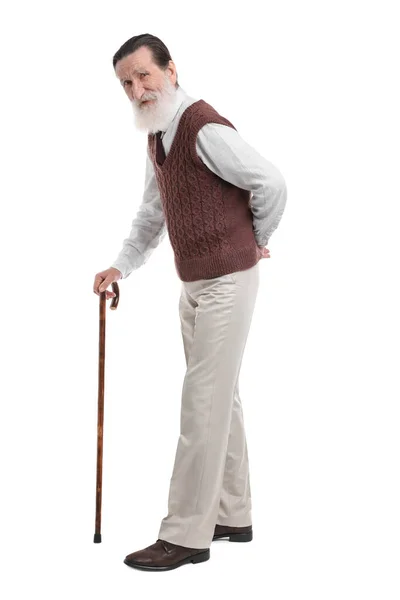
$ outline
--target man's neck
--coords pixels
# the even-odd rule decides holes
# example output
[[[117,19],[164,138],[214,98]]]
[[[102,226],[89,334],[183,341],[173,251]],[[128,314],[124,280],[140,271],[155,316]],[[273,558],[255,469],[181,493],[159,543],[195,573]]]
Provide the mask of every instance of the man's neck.
[[[176,93],[174,109],[173,115],[168,123],[168,125],[164,128],[162,133],[164,133],[170,126],[176,117],[179,109],[186,95],[186,92],[179,86],[177,89]]]

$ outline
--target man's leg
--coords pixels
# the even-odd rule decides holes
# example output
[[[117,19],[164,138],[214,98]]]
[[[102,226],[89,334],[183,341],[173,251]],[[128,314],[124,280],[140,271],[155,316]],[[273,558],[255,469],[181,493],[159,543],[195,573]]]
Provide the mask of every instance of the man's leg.
[[[251,511],[251,495],[248,453],[242,407],[239,391],[239,375],[235,387],[228,444],[220,502],[219,510],[216,524],[237,527],[244,527],[252,524]],[[197,304],[186,291],[183,284],[179,306],[180,310],[181,328],[186,364],[188,364],[190,350],[193,340]]]
[[[216,524],[234,527],[245,527],[252,524],[251,506],[251,494],[248,453],[241,401],[239,393],[238,383],[237,383],[234,394],[232,413],[225,467],[218,514]]]
[[[247,451],[239,395],[235,394],[242,358],[253,313],[259,282],[258,263],[250,269],[211,279],[192,282],[183,282],[180,304],[180,311],[187,368],[182,390],[181,431],[177,448],[168,501],[168,514],[161,523],[159,538],[183,546],[194,548],[204,548],[210,546],[216,522],[245,525],[250,524],[250,492],[248,481]],[[242,501],[237,502],[236,495],[244,493]],[[234,431],[230,436],[231,423]]]

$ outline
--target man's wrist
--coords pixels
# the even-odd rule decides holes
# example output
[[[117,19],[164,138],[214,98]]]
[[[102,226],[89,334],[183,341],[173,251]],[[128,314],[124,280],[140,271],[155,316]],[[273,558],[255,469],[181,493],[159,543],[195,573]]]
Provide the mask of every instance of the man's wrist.
[[[120,275],[119,279],[122,279],[123,277],[123,275],[121,271],[119,271],[121,270],[115,267],[109,267],[112,268],[120,273]]]

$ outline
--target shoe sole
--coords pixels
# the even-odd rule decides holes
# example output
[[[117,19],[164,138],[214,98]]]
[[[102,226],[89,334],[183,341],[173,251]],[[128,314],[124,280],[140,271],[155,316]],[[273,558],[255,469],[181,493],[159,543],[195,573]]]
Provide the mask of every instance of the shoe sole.
[[[193,564],[204,562],[210,559],[210,550],[208,549],[207,551],[188,557],[172,565],[166,566],[150,566],[128,561],[125,558],[124,563],[131,567],[142,570],[155,571],[165,571],[174,569],[186,564],[195,563]]]
[[[251,530],[250,532],[242,533],[230,533],[222,534],[224,533],[217,534],[213,536],[212,541],[219,540],[217,539],[229,538],[230,543],[231,542],[248,542],[252,540],[253,538],[253,533]]]

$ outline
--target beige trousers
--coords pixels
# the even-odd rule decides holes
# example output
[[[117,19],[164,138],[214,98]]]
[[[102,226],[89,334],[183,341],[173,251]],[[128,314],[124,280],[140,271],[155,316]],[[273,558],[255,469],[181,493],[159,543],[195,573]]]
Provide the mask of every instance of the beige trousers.
[[[194,548],[208,548],[212,541],[215,525],[246,526],[251,524],[251,500],[248,455],[241,402],[238,385],[239,372],[252,317],[259,285],[259,263],[249,269],[209,279],[183,282],[179,306],[182,336],[187,367],[182,389],[180,433],[170,485],[167,516],[162,520],[158,538],[183,546]]]

